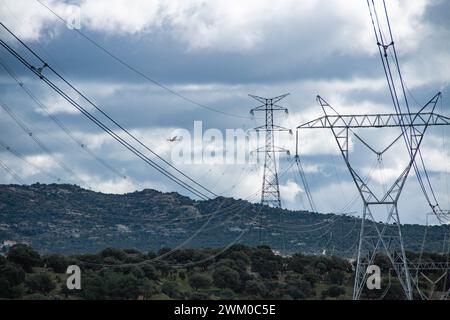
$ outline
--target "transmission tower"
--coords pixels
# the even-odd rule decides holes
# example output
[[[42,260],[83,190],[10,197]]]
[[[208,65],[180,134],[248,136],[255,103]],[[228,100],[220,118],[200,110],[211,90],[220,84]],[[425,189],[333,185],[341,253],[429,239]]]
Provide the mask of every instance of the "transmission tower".
[[[274,112],[281,111],[288,113],[288,109],[284,107],[277,105],[278,102],[290,94],[286,94],[272,98],[267,98],[251,95],[248,96],[263,104],[250,110],[251,116],[256,112],[265,112],[265,125],[254,128],[254,130],[258,132],[262,131],[265,132],[265,146],[257,149],[256,152],[261,152],[265,153],[263,180],[262,184],[261,203],[272,207],[281,208],[281,202],[276,160],[275,154],[279,152],[285,152],[289,154],[289,150],[274,145],[274,132],[288,131],[292,135],[292,130],[274,124]]]
[[[420,297],[424,300],[438,299],[441,300],[447,300],[450,293],[450,288],[448,288],[448,282],[450,266],[449,256],[450,248],[449,229],[450,225],[442,225],[447,229],[444,235],[444,238],[441,255],[447,259],[442,262],[436,262],[434,261],[430,262],[423,259],[427,238],[428,229],[430,226],[429,221],[429,217],[432,216],[436,217],[440,223],[442,223],[441,216],[436,216],[436,212],[430,212],[426,214],[426,224],[421,249],[417,262],[409,264],[411,271],[415,271],[415,275],[412,279],[412,282]],[[439,283],[443,285],[441,291],[435,289]]]
[[[386,114],[340,115],[320,96],[317,97],[325,116],[301,125],[296,129],[326,128],[331,129],[347,167],[354,181],[363,202],[363,214],[361,223],[353,298],[358,300],[366,284],[367,274],[367,268],[373,264],[377,253],[384,252],[389,260],[405,293],[407,299],[412,299],[412,281],[405,252],[398,208],[398,201],[408,176],[420,149],[424,134],[429,126],[450,125],[450,118],[434,113],[436,105],[441,97],[441,93],[437,93],[418,113]],[[408,145],[409,161],[404,170],[400,172],[394,183],[381,195],[374,192],[372,187],[359,175],[350,162],[349,153],[349,133],[351,133],[372,152],[379,158],[405,135],[410,139]],[[400,128],[401,134],[395,139],[383,150],[378,152],[356,133],[355,130],[364,128]],[[384,223],[375,221],[373,211],[384,207],[388,208],[386,219]]]

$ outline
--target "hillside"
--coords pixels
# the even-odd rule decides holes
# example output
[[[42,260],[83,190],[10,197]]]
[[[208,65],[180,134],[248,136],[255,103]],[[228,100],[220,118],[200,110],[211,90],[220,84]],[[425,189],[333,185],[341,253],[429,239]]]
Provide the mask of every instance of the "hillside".
[[[236,243],[249,245],[268,244],[274,249],[284,253],[301,252],[316,254],[324,252],[351,258],[355,251],[359,229],[359,219],[354,217],[330,214],[324,214],[268,208],[241,200],[222,198],[206,201],[196,201],[175,193],[164,193],[153,190],[145,190],[121,195],[92,192],[73,185],[53,184],[35,184],[30,186],[8,185],[0,185],[0,240],[10,240],[28,243],[41,253],[63,253],[68,254],[100,251],[107,247],[130,248],[146,251],[182,245],[186,247],[223,247]],[[415,251],[420,249],[425,227],[418,225],[403,225],[406,250]],[[427,246],[426,250],[432,252],[441,252],[445,231],[444,227],[436,226],[428,228]]]

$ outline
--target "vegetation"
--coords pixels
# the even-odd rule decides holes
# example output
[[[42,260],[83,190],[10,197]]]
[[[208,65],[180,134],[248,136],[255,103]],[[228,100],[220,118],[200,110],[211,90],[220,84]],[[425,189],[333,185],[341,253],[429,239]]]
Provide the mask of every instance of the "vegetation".
[[[299,251],[310,254],[330,254],[345,257],[351,257],[355,251],[360,222],[358,218],[344,215],[324,214],[276,209],[250,203],[246,201],[220,197],[214,200],[196,201],[175,193],[164,193],[153,190],[147,190],[119,195],[98,193],[75,186],[63,184],[35,184],[30,186],[8,185],[0,185],[0,246],[3,240],[11,240],[28,243],[41,253],[61,253],[65,254],[98,252],[108,247],[123,248],[136,248],[142,251],[151,250],[157,251],[164,247],[176,247],[194,234],[188,245],[193,248],[212,247],[224,247],[238,239],[244,244],[254,246],[260,244],[260,239],[285,254],[292,254]],[[425,228],[419,225],[403,225],[404,242],[408,251],[420,251]],[[442,242],[448,229],[444,226],[434,226],[428,228],[426,252],[438,252],[442,250]],[[272,265],[263,266],[266,257],[254,257],[261,261],[261,268],[254,272],[262,272],[279,268],[279,260],[265,262]],[[111,262],[122,258],[112,253],[105,253]],[[198,252],[196,258],[200,260],[203,253]],[[274,274],[264,275],[271,278]],[[258,225],[261,217],[262,225]]]
[[[235,245],[227,249],[188,249],[178,250],[162,249],[156,253],[152,251],[145,253],[134,250],[125,250],[113,248],[106,249],[97,254],[84,254],[68,256],[58,255],[41,255],[30,247],[22,244],[12,247],[7,257],[0,256],[0,298],[9,299],[241,299],[351,299],[353,277],[352,264],[347,260],[337,257],[310,255],[299,253],[286,257],[276,255],[268,246],[251,247]],[[75,264],[82,269],[81,282],[82,290],[68,290],[66,284],[68,275],[64,273],[68,266]],[[392,280],[389,285],[389,291],[382,289],[385,299],[403,299],[402,289],[396,281]],[[441,261],[443,256],[424,253],[423,260],[428,261]],[[376,262],[383,270],[390,270],[385,257],[379,256]],[[380,298],[381,292],[365,292],[363,298]],[[409,252],[409,258],[414,260],[417,256]],[[386,286],[387,276],[383,276],[382,284]]]

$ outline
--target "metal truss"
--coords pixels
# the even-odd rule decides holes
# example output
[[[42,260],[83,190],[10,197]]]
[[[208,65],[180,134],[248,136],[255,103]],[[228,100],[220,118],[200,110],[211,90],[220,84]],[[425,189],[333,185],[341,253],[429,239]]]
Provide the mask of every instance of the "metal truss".
[[[418,261],[409,263],[409,268],[415,275],[412,279],[413,284],[421,298],[425,300],[436,299],[443,300],[447,300],[450,293],[450,288],[447,288],[450,274],[449,272],[450,268],[449,256],[450,250],[450,238],[448,238],[449,232],[445,233],[442,251],[442,255],[447,258],[445,262],[423,262],[423,255],[425,248],[429,224],[429,216],[436,216],[435,212],[431,212],[426,214],[426,226],[422,243],[422,245]],[[429,284],[430,288],[428,294],[424,293],[423,283]],[[436,287],[441,282],[443,286],[441,291],[436,291]],[[439,222],[442,222],[438,215]]]
[[[412,282],[418,293],[423,300],[428,300],[433,299],[437,295],[439,300],[447,300],[450,293],[450,289],[446,289],[449,272],[450,268],[450,264],[447,260],[447,262],[435,262],[409,263],[408,266],[412,272],[416,271],[416,276],[411,278]],[[431,287],[429,290],[428,294],[425,294],[424,290],[421,285],[421,280],[425,280]],[[444,287],[440,294],[436,294],[436,286],[440,283],[444,282]]]
[[[450,262],[425,262],[417,263],[409,262],[408,265],[410,269],[419,270],[450,270]]]
[[[411,282],[410,270],[405,253],[398,207],[398,201],[410,171],[413,166],[425,133],[429,126],[450,124],[450,118],[435,114],[434,110],[442,94],[438,93],[417,113],[393,114],[340,115],[320,96],[316,97],[324,112],[324,116],[301,125],[297,129],[311,129],[326,128],[331,129],[347,167],[354,181],[363,202],[363,212],[360,231],[356,272],[353,295],[353,299],[359,299],[366,284],[367,274],[367,267],[373,264],[377,253],[384,252],[388,258],[408,300],[413,298],[413,290]],[[380,158],[380,154],[388,150],[399,138],[395,139],[390,146],[381,152],[377,152],[366,143],[362,138],[357,135],[353,129],[376,128],[386,128],[389,127],[400,127],[401,135],[409,139],[408,148],[410,159],[407,165],[387,191],[380,195],[375,193],[370,185],[366,183],[352,166],[349,157],[349,132],[353,134],[373,152]],[[388,207],[385,223],[380,223],[375,220],[373,215],[374,209],[382,207]]]
[[[265,152],[264,171],[261,198],[261,203],[272,207],[281,208],[281,202],[276,160],[275,154],[278,152],[284,152],[289,153],[289,151],[283,148],[274,145],[274,131],[287,131],[291,133],[293,132],[291,130],[274,124],[274,118],[273,113],[279,111],[288,112],[287,108],[277,105],[278,102],[290,94],[286,94],[272,98],[265,98],[252,95],[248,95],[262,104],[261,106],[251,109],[250,112],[253,116],[255,112],[265,112],[265,125],[254,128],[255,131],[265,131],[265,146],[257,149],[256,152]]]
[[[354,128],[366,128],[410,126],[424,126],[429,124],[434,125],[450,125],[450,118],[434,113],[419,113],[417,114],[407,113],[405,114],[386,114],[364,115],[327,115],[308,122],[300,126],[299,128],[333,128],[337,129]]]

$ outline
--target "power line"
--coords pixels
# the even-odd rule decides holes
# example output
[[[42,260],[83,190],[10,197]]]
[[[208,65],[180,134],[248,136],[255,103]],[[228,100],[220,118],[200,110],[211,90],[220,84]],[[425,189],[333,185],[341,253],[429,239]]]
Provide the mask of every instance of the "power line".
[[[95,159],[102,165],[110,171],[124,179],[127,179],[124,175],[111,165],[98,156],[84,143],[77,139],[71,131],[56,117],[49,112],[47,107],[43,104],[19,78],[0,58],[0,65],[5,69],[12,79],[16,81],[19,86],[46,114],[54,123],[64,131],[67,136],[75,142],[78,146]]]
[[[126,129],[113,119],[105,112],[77,89],[73,85],[50,66],[1,22],[0,25],[7,31],[23,46],[44,65],[40,68],[37,68],[13,49],[4,41],[0,39],[0,44],[12,55],[55,91],[84,115],[126,148],[165,176],[173,181],[188,191],[205,200],[217,195],[188,176],[164,159],[132,134]],[[61,80],[86,101],[133,140],[150,152],[160,160],[193,183],[201,188],[200,190],[192,186],[187,182],[182,180],[156,163],[133,146],[78,103],[41,72],[45,69],[50,70]]]
[[[43,170],[34,164],[29,161],[21,154],[5,143],[0,140],[0,146],[13,155],[24,162],[29,166],[34,168],[39,171],[43,173],[52,179],[58,182],[63,181],[62,179],[50,173]]]
[[[317,209],[310,190],[309,185],[306,178],[302,164],[299,157],[298,152],[295,156],[295,160],[297,167],[298,172],[302,182],[307,198],[309,204],[312,211],[313,212],[317,212]]]
[[[182,172],[173,165],[167,161],[137,138],[126,129],[113,119],[104,111],[82,93],[61,75],[48,64],[28,46],[11,31],[2,23],[0,21],[0,25],[4,28],[18,41],[29,51],[37,58],[38,58],[43,65],[42,67],[37,69],[32,65],[28,63],[29,69],[39,76],[42,80],[47,79],[51,84],[51,81],[42,74],[43,69],[47,68],[50,70],[59,78],[73,90],[92,106],[110,121],[140,145],[150,152],[160,160],[170,167],[195,184],[200,187],[205,191],[210,193],[216,197],[217,195],[200,184]],[[11,47],[9,46],[2,40],[3,43],[11,49]]]
[[[393,38],[392,31],[385,1],[383,0],[384,11],[390,38],[386,38],[383,32],[378,15],[376,6],[374,0],[367,0],[367,4],[369,9],[371,20],[377,43],[378,48],[392,101],[396,112],[398,116],[406,146],[410,150],[413,143],[417,144],[417,136],[412,132],[409,136],[404,123],[404,119],[399,115],[402,113],[401,104],[397,92],[396,83],[389,62],[389,55],[391,58],[396,68],[397,74],[404,100],[407,110],[411,117],[410,107],[406,93],[407,88],[404,82],[400,68],[397,54]],[[427,170],[423,158],[421,150],[419,148],[418,157],[422,166],[429,189],[434,202],[433,204],[426,188],[419,168],[415,159],[413,165],[419,184],[426,199],[433,212],[437,213],[441,210],[438,202]],[[413,158],[409,151],[410,158]]]
[[[25,184],[24,180],[12,169],[8,167],[5,163],[0,160],[0,166],[6,171],[18,182],[23,185]]]
[[[64,161],[55,157],[51,151],[21,119],[0,99],[0,106],[10,117],[37,145],[49,156],[63,169],[67,172],[73,177],[79,181],[84,182]]]
[[[249,119],[250,117],[242,115],[227,112],[219,110],[196,101],[172,89],[158,81],[152,78],[131,65],[122,59],[81,31],[79,29],[73,28],[73,30],[89,42],[106,54],[126,68],[135,73],[146,80],[163,89],[173,95],[187,102],[202,108],[213,112],[231,117],[239,118],[244,119]],[[44,7],[54,15],[62,22],[67,25],[68,22],[54,11],[54,10],[40,0],[35,0]]]

